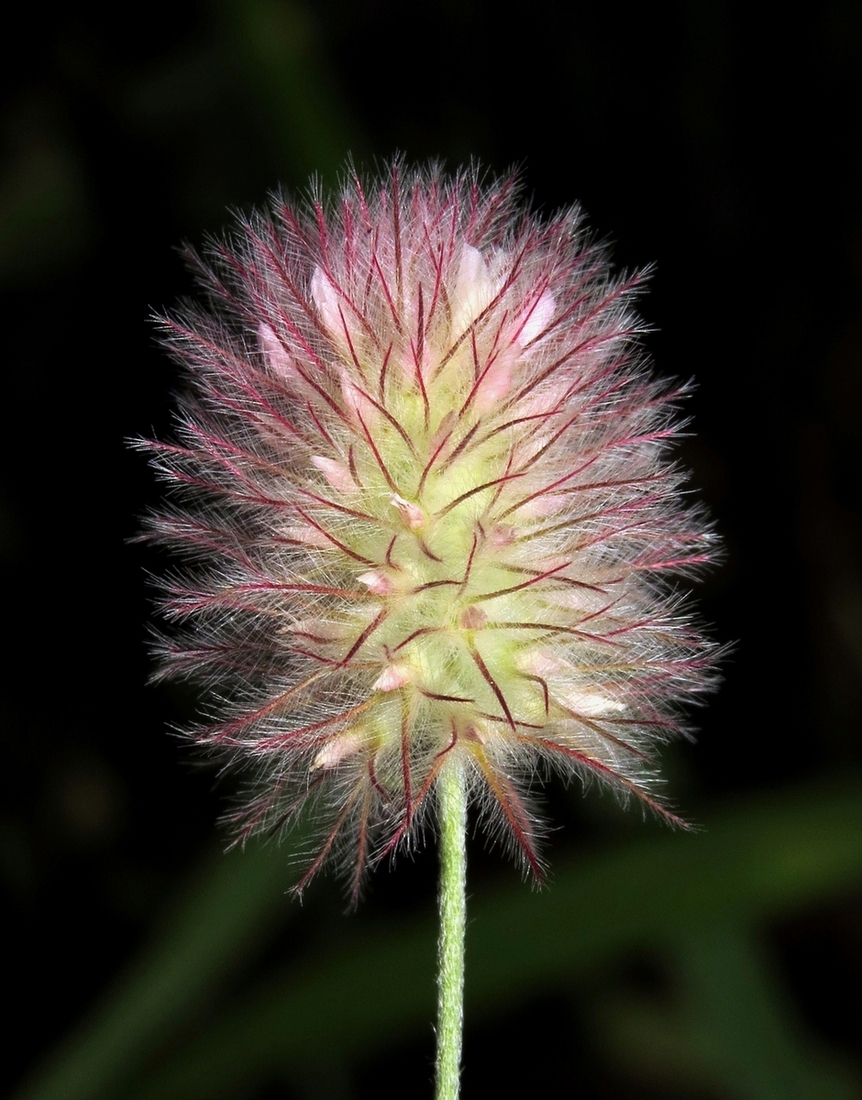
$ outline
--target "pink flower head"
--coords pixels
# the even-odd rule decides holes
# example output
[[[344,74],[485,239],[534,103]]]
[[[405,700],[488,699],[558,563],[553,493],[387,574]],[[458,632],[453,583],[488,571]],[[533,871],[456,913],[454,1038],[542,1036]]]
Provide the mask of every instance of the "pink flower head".
[[[321,827],[320,843],[299,885],[301,890],[334,849],[349,857],[354,897],[368,864],[412,842],[434,811],[436,780],[457,760],[482,817],[504,832],[527,867],[539,876],[538,826],[526,788],[538,765],[601,781],[677,823],[656,792],[654,747],[678,730],[678,704],[708,686],[712,654],[672,587],[672,579],[707,560],[711,535],[700,512],[680,500],[681,475],[667,457],[677,427],[672,390],[652,377],[639,350],[632,299],[640,278],[615,278],[603,251],[588,241],[577,210],[544,221],[521,207],[513,179],[484,183],[472,172],[449,177],[436,168],[406,173],[397,163],[369,187],[355,177],[336,200],[295,206],[280,200],[197,263],[212,305],[165,321],[168,345],[190,374],[177,445],[146,444],[179,503],[152,522],[153,533],[189,558],[189,573],[167,590],[166,613],[182,626],[162,647],[164,674],[202,677],[212,693],[213,722],[193,732],[195,741],[224,753],[252,777],[250,798],[234,819],[242,836],[287,825],[307,806]]]

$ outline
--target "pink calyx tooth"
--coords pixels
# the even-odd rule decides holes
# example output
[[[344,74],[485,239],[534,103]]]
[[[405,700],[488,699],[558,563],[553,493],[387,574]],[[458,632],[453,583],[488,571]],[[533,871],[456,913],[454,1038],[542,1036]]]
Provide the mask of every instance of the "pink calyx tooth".
[[[423,527],[426,522],[426,517],[424,512],[420,506],[405,499],[397,494],[393,494],[390,503],[397,508],[406,526],[411,530],[417,530]]]
[[[395,663],[386,667],[372,686],[372,690],[387,692],[395,690],[409,682],[412,677],[411,670],[408,665]]]
[[[391,595],[394,590],[394,586],[390,577],[381,571],[377,570],[372,570],[361,575],[356,579],[362,584],[366,586],[373,595]]]
[[[481,608],[474,604],[469,606],[462,611],[459,618],[459,624],[462,629],[467,630],[474,630],[481,629],[489,619],[485,611]]]
[[[501,548],[511,545],[515,541],[516,535],[516,531],[514,526],[503,523],[496,523],[487,534],[487,541],[492,547]]]
[[[353,495],[360,491],[348,467],[342,463],[338,461],[315,455],[311,457],[311,463],[321,472],[332,487],[346,494]]]
[[[297,373],[293,359],[283,346],[272,327],[265,322],[261,322],[258,328],[258,340],[268,365],[273,373],[285,381],[296,381]]]

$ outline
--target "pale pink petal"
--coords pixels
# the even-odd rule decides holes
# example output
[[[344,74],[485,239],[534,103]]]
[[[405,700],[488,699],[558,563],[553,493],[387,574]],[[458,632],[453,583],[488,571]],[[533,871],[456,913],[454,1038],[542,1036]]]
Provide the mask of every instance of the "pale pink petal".
[[[260,346],[273,373],[285,380],[292,381],[297,377],[296,367],[291,356],[284,347],[271,326],[265,322],[261,322],[258,328],[258,338]]]
[[[352,495],[359,491],[349,468],[343,462],[316,455],[311,457],[311,462],[324,476],[331,486],[341,492]]]

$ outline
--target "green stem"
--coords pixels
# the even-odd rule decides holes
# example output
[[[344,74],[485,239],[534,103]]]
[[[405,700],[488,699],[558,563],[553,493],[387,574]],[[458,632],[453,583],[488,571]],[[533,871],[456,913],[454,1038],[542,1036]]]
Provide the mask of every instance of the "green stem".
[[[466,789],[464,772],[460,762],[454,761],[443,769],[438,782],[440,827],[440,848],[441,862],[439,896],[440,928],[438,966],[437,1087],[435,1100],[454,1100],[458,1099],[463,1023],[464,956],[466,914]]]

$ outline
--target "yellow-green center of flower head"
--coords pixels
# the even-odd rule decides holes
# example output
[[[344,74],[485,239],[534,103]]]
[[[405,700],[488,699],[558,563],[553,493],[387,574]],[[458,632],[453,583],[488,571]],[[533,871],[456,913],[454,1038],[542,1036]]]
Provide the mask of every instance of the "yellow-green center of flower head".
[[[312,800],[325,821],[324,841],[309,876],[333,846],[351,848],[356,884],[367,861],[414,837],[443,770],[457,762],[482,813],[495,818],[536,872],[535,825],[523,788],[539,762],[603,779],[657,808],[646,758],[654,742],[673,729],[672,703],[704,686],[705,645],[659,577],[705,559],[704,522],[679,505],[677,476],[664,451],[673,429],[666,391],[651,379],[631,342],[638,325],[628,307],[633,285],[610,278],[603,253],[585,243],[574,212],[546,224],[517,214],[509,181],[482,191],[473,179],[399,178],[398,169],[374,195],[356,185],[333,213],[297,214],[285,207],[245,228],[238,254],[220,253],[214,283],[234,320],[226,323],[197,315],[170,323],[174,344],[195,375],[199,391],[185,427],[185,448],[161,448],[168,476],[206,498],[191,515],[161,520],[163,535],[217,566],[175,593],[173,609],[199,623],[191,641],[169,645],[169,666],[203,666],[222,689],[228,714],[197,736],[238,754],[260,772],[256,797],[241,816],[246,830],[276,826]]]

